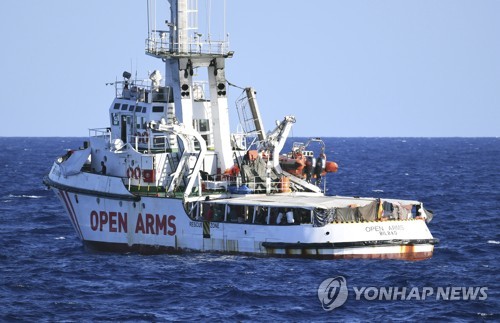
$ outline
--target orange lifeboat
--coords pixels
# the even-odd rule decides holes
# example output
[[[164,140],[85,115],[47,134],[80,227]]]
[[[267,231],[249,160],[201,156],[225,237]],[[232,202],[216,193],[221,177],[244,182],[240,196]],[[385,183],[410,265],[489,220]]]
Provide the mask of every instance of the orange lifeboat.
[[[287,154],[280,156],[279,162],[282,169],[302,179],[308,179],[315,174],[323,176],[327,173],[336,172],[338,171],[338,164],[333,161],[327,161],[326,156],[324,153],[325,146],[322,140],[318,138],[313,138],[308,141],[307,144],[299,143],[293,143],[292,151]],[[306,149],[311,142],[319,142],[321,145],[321,151],[318,157],[314,157],[314,152]]]
[[[282,169],[296,176],[297,176],[301,177],[305,167],[307,163],[307,159],[300,153],[292,153],[292,155],[291,156],[285,155],[281,155],[279,158],[279,163]]]

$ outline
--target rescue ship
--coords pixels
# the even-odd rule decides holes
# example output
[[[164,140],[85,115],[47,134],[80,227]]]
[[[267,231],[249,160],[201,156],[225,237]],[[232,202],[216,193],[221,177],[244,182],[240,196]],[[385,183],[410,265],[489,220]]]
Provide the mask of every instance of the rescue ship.
[[[164,62],[164,73],[156,70],[143,79],[133,78],[131,72],[124,72],[121,79],[113,83],[116,95],[109,108],[109,127],[90,129],[89,137],[80,148],[70,150],[55,161],[44,182],[60,199],[79,238],[88,247],[116,251],[161,252],[211,252],[315,258],[383,258],[419,260],[431,257],[436,242],[427,226],[433,215],[419,201],[354,197],[326,196],[320,184],[326,171],[336,171],[336,164],[327,164],[321,149],[316,159],[315,172],[309,176],[297,167],[307,166],[307,162],[290,167],[290,161],[296,162],[299,153],[313,162],[315,156],[299,144],[290,156],[280,156],[295,118],[287,115],[269,132],[265,132],[254,88],[245,88],[237,106],[241,114],[239,131],[231,134],[228,107],[228,82],[226,78],[226,60],[233,57],[234,52],[229,50],[227,33],[217,42],[207,33],[201,34],[197,26],[198,5],[196,0],[170,0],[170,19],[160,29],[152,25],[155,4],[148,0],[148,35],[145,45],[145,53]]]

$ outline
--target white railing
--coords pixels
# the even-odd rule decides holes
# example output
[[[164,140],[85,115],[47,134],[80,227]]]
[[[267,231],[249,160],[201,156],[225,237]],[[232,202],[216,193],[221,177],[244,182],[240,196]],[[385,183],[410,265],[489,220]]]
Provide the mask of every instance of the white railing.
[[[114,81],[115,89],[115,97],[118,98],[132,99],[137,99],[144,95],[145,92],[151,92],[152,88],[151,83],[150,85],[150,80],[146,79],[136,79],[128,81]],[[138,100],[143,102],[144,100]]]
[[[111,129],[109,128],[91,128],[93,129],[89,129],[89,137],[93,137],[104,138],[109,143],[111,143]]]
[[[226,41],[203,41],[189,42],[185,44],[181,43],[172,43],[166,39],[155,37],[146,38],[146,52],[155,55],[165,55],[200,54],[223,55],[227,55],[229,51],[229,43]]]
[[[172,147],[172,143],[168,141],[171,139],[169,135],[159,135],[161,136],[155,135],[153,138],[146,133],[142,133],[138,132],[137,134],[128,136],[129,141],[132,145],[136,151],[147,149],[148,153],[149,151],[154,150],[157,152],[161,151],[165,153],[172,149],[178,148],[176,147]]]

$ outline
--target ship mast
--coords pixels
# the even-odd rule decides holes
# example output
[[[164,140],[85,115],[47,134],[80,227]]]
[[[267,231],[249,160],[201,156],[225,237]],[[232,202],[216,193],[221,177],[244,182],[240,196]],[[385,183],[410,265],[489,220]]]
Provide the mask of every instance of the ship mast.
[[[231,146],[227,94],[227,82],[225,76],[225,59],[232,57],[233,52],[229,51],[227,37],[223,36],[224,40],[213,40],[209,32],[201,33],[198,27],[198,0],[169,0],[170,6],[170,20],[165,21],[166,29],[156,29],[156,26],[150,31],[146,43],[146,54],[161,59],[165,64],[165,86],[170,87],[172,91],[176,120],[188,127],[193,127],[194,121],[193,112],[195,103],[201,98],[195,96],[194,90],[198,88],[196,83],[200,80],[193,80],[195,74],[202,75],[201,69],[206,69],[208,87],[207,96],[202,99],[209,102],[208,107],[210,111],[210,126],[213,133],[213,145],[219,163],[218,167],[223,170],[233,166],[233,159]],[[156,4],[149,3],[149,8],[156,7]],[[156,0],[147,0],[154,3]]]

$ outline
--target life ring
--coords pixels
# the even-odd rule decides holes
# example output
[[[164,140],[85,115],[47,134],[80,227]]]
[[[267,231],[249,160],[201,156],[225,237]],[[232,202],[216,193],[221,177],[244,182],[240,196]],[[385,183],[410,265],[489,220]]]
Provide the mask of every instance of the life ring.
[[[127,170],[127,177],[129,178],[133,177],[134,173],[134,171],[132,167],[129,167]]]
[[[139,167],[136,167],[134,170],[134,177],[135,179],[139,179],[141,174],[141,171]]]

